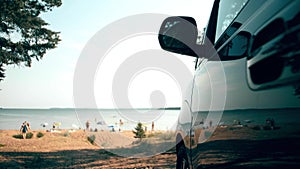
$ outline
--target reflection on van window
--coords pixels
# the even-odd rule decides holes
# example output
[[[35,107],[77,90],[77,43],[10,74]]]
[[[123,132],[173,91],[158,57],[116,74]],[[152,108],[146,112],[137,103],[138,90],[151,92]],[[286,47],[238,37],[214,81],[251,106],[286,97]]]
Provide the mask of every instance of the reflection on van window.
[[[238,14],[243,7],[244,7],[248,0],[221,0],[220,3],[219,13],[217,23],[216,34],[216,38],[215,38],[217,41],[220,36],[227,28],[234,19]]]
[[[232,59],[233,57],[237,59],[237,58],[241,58],[246,56],[248,54],[246,54],[248,49],[250,36],[251,36],[250,33],[246,32],[241,32],[237,35],[229,42],[218,52],[219,56],[225,59]],[[231,58],[228,58],[229,57]]]
[[[225,43],[238,29],[242,24],[237,22],[234,22],[234,23],[230,25],[231,26],[226,29],[226,30],[219,39],[216,44],[216,49],[217,49],[223,45],[223,43]]]

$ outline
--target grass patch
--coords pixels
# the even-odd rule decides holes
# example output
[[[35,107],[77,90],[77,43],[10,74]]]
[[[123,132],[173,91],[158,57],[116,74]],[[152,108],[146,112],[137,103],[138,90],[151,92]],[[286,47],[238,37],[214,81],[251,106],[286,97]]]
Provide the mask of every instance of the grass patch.
[[[26,135],[26,139],[31,139],[33,137],[33,133],[29,132],[31,133],[27,133]],[[14,138],[19,139],[23,139],[23,135],[21,134],[16,134],[18,135],[13,135]]]
[[[158,139],[166,141],[167,140],[171,140],[175,139],[175,133],[170,131],[166,131],[168,132],[159,132],[151,133],[147,135],[147,138],[158,138]]]
[[[4,147],[5,145],[4,144],[0,144],[0,147]]]
[[[164,141],[168,140],[172,140],[175,139],[175,133],[173,132],[167,131],[169,132],[165,132],[158,135],[160,136],[157,136],[162,140],[166,140]]]
[[[44,136],[44,134],[40,132],[38,132],[36,136],[38,137],[36,138],[40,138]]]
[[[64,134],[63,132],[63,136],[65,137],[69,137],[70,135],[70,134],[67,130]]]
[[[21,134],[16,134],[18,135],[14,135],[11,137],[18,139],[23,139],[23,135]]]
[[[155,137],[155,134],[153,133],[149,133],[151,134],[147,134],[147,138]]]
[[[31,133],[27,133],[26,135],[26,139],[31,139],[33,137],[33,133],[29,132]]]
[[[160,134],[161,136],[162,132],[154,132],[152,133],[147,134],[147,138],[158,138]]]
[[[94,144],[95,143],[95,139],[96,139],[95,135],[90,135],[92,136],[88,136],[87,139],[91,144]]]

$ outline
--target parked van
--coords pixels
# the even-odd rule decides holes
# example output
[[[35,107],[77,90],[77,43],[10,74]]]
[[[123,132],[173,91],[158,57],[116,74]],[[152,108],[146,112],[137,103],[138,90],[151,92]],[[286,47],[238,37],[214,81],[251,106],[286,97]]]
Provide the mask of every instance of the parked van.
[[[215,0],[207,27],[202,42],[197,44],[198,29],[195,19],[191,17],[182,16],[166,18],[162,24],[158,38],[162,49],[172,52],[195,57],[196,61],[194,78],[183,99],[181,110],[178,120],[176,140],[177,168],[300,168],[300,0]]]

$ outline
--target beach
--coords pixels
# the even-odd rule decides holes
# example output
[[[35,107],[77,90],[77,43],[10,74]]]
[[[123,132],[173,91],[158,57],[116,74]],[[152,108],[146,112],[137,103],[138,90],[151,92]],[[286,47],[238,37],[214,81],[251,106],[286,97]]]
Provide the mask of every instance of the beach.
[[[34,134],[31,139],[17,139],[12,136],[20,132],[16,130],[0,130],[0,164],[1,168],[129,168],[175,168],[176,164],[176,158],[174,136],[175,133],[168,131],[162,131],[148,132],[146,138],[141,141],[137,138],[134,138],[134,134],[130,131],[112,132],[108,131],[88,132],[81,130],[61,130],[54,132],[47,132],[43,130],[30,131]],[[195,159],[205,168],[259,168],[263,166],[266,168],[275,168],[282,167],[299,168],[300,155],[298,151],[300,148],[299,137],[300,129],[298,125],[290,124],[291,125],[279,126],[273,129],[264,128],[263,125],[230,125],[218,126],[210,138],[206,141],[195,146],[200,155]],[[94,136],[94,142],[93,144],[86,138]],[[38,133],[44,133],[43,137],[37,138]]]
[[[47,132],[43,130],[30,131],[34,134],[31,139],[17,139],[12,136],[20,133],[18,130],[0,130],[0,164],[1,168],[174,168],[176,159],[175,151],[174,149],[167,152],[163,152],[153,156],[143,156],[142,158],[134,157],[126,157],[113,153],[107,146],[106,148],[92,144],[88,141],[87,136],[90,135],[82,130],[71,131],[67,130],[62,130],[59,132]],[[117,138],[113,136],[116,133],[108,132],[98,132],[102,138],[103,144],[105,141],[118,142]],[[123,131],[123,135],[134,141],[133,134],[131,131]],[[36,135],[40,132],[44,134],[42,138],[37,138]],[[125,150],[129,148],[128,142],[123,142],[126,149]],[[118,151],[122,148],[121,144],[117,145]],[[107,138],[111,140],[105,140],[104,138]],[[135,145],[130,146],[134,147]]]

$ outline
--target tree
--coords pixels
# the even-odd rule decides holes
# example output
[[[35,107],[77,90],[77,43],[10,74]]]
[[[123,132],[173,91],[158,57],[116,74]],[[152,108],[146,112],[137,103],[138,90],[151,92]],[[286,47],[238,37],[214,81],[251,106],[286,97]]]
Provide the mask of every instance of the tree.
[[[45,54],[47,50],[55,48],[60,40],[59,36],[59,32],[55,32],[46,28],[48,24],[41,18],[39,16],[41,13],[51,11],[55,7],[61,6],[61,0],[1,0],[0,11],[0,16],[1,20],[0,25],[0,82],[5,77],[4,73],[5,71],[4,66],[13,64],[16,65],[22,65],[30,67],[32,62],[32,57],[39,61]]]
[[[139,122],[135,128],[135,131],[132,132],[136,135],[133,137],[138,138],[140,138],[141,141],[141,139],[146,137],[145,132],[142,126],[142,123]]]

